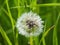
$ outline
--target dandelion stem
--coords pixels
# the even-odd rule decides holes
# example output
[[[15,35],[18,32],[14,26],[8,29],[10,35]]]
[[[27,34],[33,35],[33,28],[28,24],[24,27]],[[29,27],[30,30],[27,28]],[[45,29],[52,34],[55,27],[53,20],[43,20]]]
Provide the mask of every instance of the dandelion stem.
[[[33,45],[33,38],[34,37],[30,36],[30,45]]]

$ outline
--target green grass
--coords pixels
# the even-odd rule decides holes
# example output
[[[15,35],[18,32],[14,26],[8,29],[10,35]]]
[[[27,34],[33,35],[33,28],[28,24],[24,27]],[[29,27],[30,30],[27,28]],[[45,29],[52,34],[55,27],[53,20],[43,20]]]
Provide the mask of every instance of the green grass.
[[[60,45],[60,0],[42,0],[38,1],[41,3],[37,3],[37,0],[0,0],[0,45],[28,45],[28,41],[30,41],[30,45]],[[18,17],[20,17],[22,13],[26,12],[30,12],[28,11],[32,11],[40,15],[44,22],[44,29],[42,30],[44,30],[42,34],[36,37],[30,37],[30,39],[28,39],[25,37],[19,34],[18,35],[18,31],[15,26],[16,26],[16,22]]]

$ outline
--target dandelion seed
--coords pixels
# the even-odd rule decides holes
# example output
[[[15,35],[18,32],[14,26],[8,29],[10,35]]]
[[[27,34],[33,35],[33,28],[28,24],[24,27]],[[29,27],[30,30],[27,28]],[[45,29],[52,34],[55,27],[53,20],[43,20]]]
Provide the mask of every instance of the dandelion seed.
[[[16,26],[19,32],[19,34],[21,34],[27,37],[33,36],[37,36],[40,35],[43,30],[43,22],[39,15],[36,15],[38,14],[31,12],[33,11],[31,11],[27,13],[23,13],[22,16],[17,19],[17,23]]]

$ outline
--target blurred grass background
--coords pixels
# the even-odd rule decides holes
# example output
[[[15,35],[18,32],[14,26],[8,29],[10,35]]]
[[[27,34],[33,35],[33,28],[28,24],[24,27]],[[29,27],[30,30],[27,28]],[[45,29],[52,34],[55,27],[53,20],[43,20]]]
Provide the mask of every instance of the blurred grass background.
[[[19,34],[18,33],[18,32],[15,26],[17,18],[21,16],[22,13],[32,11],[40,15],[41,17],[44,21],[44,32],[39,36],[34,38],[34,45],[60,45],[60,0],[0,0],[0,45],[30,45],[28,43],[28,39],[25,37]]]

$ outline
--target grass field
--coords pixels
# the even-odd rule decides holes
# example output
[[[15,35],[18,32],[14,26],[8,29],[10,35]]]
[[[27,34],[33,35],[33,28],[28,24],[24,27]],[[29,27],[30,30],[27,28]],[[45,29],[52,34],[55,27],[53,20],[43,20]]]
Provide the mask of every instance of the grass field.
[[[0,0],[0,45],[60,45],[60,0]],[[18,34],[18,31],[15,26],[16,26],[16,22],[18,17],[20,17],[22,13],[26,12],[30,12],[28,11],[32,11],[40,15],[40,16],[44,22],[44,26],[43,33],[42,33],[38,36],[37,37],[33,37],[33,39],[29,39],[22,35]],[[29,40],[31,41],[31,44],[28,44]]]

